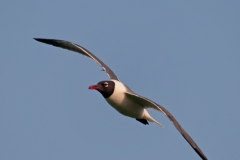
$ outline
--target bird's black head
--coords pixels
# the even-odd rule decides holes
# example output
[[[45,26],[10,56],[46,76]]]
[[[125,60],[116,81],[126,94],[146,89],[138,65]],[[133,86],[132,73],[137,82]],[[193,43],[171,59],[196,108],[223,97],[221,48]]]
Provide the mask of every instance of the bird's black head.
[[[89,86],[89,89],[93,90],[97,90],[98,91],[102,94],[104,98],[108,98],[113,94],[115,86],[115,83],[112,81],[99,81],[97,85],[93,85]]]

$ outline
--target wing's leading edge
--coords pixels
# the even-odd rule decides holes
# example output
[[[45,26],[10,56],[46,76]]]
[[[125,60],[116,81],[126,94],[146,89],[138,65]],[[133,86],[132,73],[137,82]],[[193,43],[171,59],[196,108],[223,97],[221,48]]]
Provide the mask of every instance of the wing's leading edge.
[[[126,92],[126,96],[143,106],[147,108],[151,108],[159,111],[166,115],[170,120],[176,128],[182,135],[185,139],[191,146],[195,151],[203,160],[207,160],[207,158],[201,150],[193,140],[188,134],[181,126],[169,111],[168,112],[165,108],[149,99],[133,93]]]
[[[94,55],[86,49],[79,45],[75,44],[74,43],[62,40],[50,39],[34,38],[37,41],[48,44],[58,47],[70,50],[76,52],[80,53],[81,54],[90,58],[99,64],[106,73],[110,79],[116,80],[120,81],[119,80],[112,70],[99,59]]]

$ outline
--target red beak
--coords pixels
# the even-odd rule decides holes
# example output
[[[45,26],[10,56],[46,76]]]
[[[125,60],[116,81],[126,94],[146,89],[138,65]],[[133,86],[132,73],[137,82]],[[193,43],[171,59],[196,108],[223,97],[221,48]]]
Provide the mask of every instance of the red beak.
[[[97,85],[93,85],[89,86],[90,91],[91,90],[95,90],[99,89],[99,86]]]

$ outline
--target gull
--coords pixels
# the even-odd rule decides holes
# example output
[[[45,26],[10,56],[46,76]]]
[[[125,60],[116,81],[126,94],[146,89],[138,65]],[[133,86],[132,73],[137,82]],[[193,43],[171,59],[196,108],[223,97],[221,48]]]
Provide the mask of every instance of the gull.
[[[102,94],[102,95],[109,104],[120,113],[128,117],[134,118],[145,125],[150,124],[147,122],[152,122],[158,125],[163,127],[163,125],[158,122],[150,116],[146,109],[150,108],[158,111],[164,114],[173,124],[180,133],[195,151],[203,160],[207,160],[207,158],[201,150],[193,140],[177,121],[169,111],[162,106],[151,100],[147,98],[137,94],[134,92],[127,86],[121,82],[111,69],[98,58],[86,49],[79,45],[68,41],[63,40],[49,39],[37,38],[33,38],[37,41],[58,47],[70,50],[81,54],[93,60],[99,64],[106,73],[111,80],[107,80],[101,81],[94,85],[89,86],[89,90],[96,90]]]

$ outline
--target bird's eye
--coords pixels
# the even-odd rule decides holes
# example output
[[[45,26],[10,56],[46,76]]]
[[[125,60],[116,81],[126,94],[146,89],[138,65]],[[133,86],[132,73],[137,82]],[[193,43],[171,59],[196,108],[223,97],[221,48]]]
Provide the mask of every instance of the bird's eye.
[[[106,82],[104,82],[104,87],[108,87],[108,83]]]

